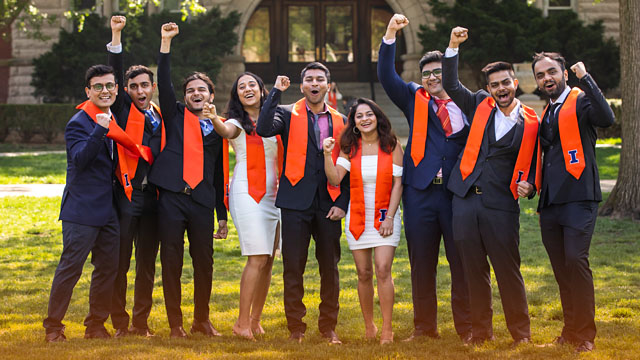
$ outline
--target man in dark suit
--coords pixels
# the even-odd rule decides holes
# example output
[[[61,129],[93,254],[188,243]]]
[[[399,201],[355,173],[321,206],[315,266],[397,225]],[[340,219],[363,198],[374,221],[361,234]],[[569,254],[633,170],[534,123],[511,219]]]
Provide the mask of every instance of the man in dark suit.
[[[324,168],[322,144],[324,138],[331,136],[337,139],[340,130],[346,121],[343,115],[328,107],[324,102],[325,95],[329,88],[330,74],[328,69],[321,63],[310,63],[302,70],[300,90],[305,97],[295,104],[279,106],[280,96],[289,86],[289,79],[285,76],[278,77],[261,110],[256,129],[258,135],[265,137],[281,135],[284,147],[284,165],[275,205],[282,211],[282,245],[285,312],[292,341],[302,342],[307,325],[301,320],[307,312],[302,300],[304,294],[303,275],[306,266],[309,243],[312,234],[316,244],[316,258],[318,262],[321,281],[318,327],[321,333],[331,343],[339,345],[340,341],[335,332],[339,308],[339,277],[337,265],[340,259],[341,220],[345,215],[349,200],[349,187],[348,176],[343,180],[340,187],[328,188]]]
[[[413,82],[405,83],[395,71],[395,47],[396,32],[408,25],[408,18],[396,13],[391,19],[380,47],[378,66],[378,77],[388,96],[404,113],[411,128],[403,163],[403,186],[404,223],[411,269],[415,332],[406,340],[412,340],[422,336],[438,338],[437,318],[436,276],[439,255],[440,239],[444,238],[445,250],[451,273],[451,302],[454,324],[458,335],[464,340],[471,337],[471,322],[469,308],[468,289],[460,256],[453,240],[451,202],[453,194],[445,188],[451,171],[466,140],[469,128],[463,113],[451,100],[442,87],[442,53],[438,51],[427,52],[419,63],[422,74],[422,86]],[[428,110],[421,113],[420,107]]]
[[[213,83],[204,73],[194,73],[186,78],[183,85],[185,105],[176,101],[170,71],[170,41],[180,32],[175,22],[162,25],[162,36],[158,67],[158,82],[160,106],[166,128],[166,146],[156,160],[149,174],[149,181],[159,187],[158,214],[158,234],[161,246],[161,256],[163,287],[171,337],[187,337],[183,324],[181,305],[181,287],[180,278],[182,273],[185,229],[189,239],[189,252],[192,259],[194,275],[194,320],[190,333],[201,333],[207,336],[221,336],[209,321],[209,303],[212,285],[213,259],[213,238],[225,238],[227,234],[227,214],[223,199],[224,193],[222,166],[222,138],[215,132],[210,119],[205,119],[202,115],[203,106],[213,100]],[[218,219],[218,232],[214,235],[214,206]]]
[[[119,181],[116,187],[116,198],[119,212],[120,232],[120,252],[118,272],[115,282],[111,312],[112,325],[116,330],[115,337],[125,336],[129,333],[144,336],[153,336],[147,322],[152,306],[152,295],[155,272],[155,263],[159,246],[157,234],[157,189],[146,180],[151,165],[141,157],[131,159],[118,159],[119,165],[126,161],[127,165],[117,167],[116,172]],[[124,84],[124,91],[119,92],[115,102],[111,107],[119,124],[137,143],[150,147],[154,158],[158,156],[165,139],[160,111],[151,102],[156,86],[153,80],[153,72],[144,65],[133,65],[124,74],[121,33],[127,21],[123,15],[111,17],[112,41],[107,45],[109,65],[113,66],[119,83]],[[131,328],[129,328],[129,315],[126,310],[127,273],[129,268],[134,242],[136,247],[136,274]]]
[[[560,54],[543,52],[534,56],[532,67],[540,91],[550,98],[550,105],[543,115],[540,133],[540,141],[544,155],[541,193],[538,208],[543,243],[548,253],[559,288],[564,318],[564,325],[561,335],[553,341],[558,344],[570,343],[575,345],[578,352],[593,351],[596,332],[594,291],[593,280],[588,260],[590,243],[596,221],[598,202],[602,200],[598,171],[595,155],[596,127],[607,127],[614,123],[614,115],[606,100],[593,79],[586,71],[583,63],[579,62],[571,67],[578,78],[583,91],[577,88],[571,89],[567,86],[568,72],[565,67],[565,60]]]
[[[65,341],[63,318],[68,308],[74,287],[81,275],[84,264],[91,251],[92,257],[91,261],[94,267],[90,289],[89,304],[89,312],[84,322],[86,327],[85,338],[110,338],[109,334],[103,325],[109,315],[113,285],[118,265],[119,227],[113,194],[114,178],[113,174],[114,168],[113,154],[115,144],[107,135],[112,117],[110,107],[115,100],[118,89],[114,72],[110,66],[102,65],[94,65],[88,69],[85,76],[87,101],[84,108],[73,116],[68,123],[65,130],[65,137],[67,156],[67,172],[66,183],[61,203],[60,220],[62,221],[63,251],[53,279],[48,308],[48,315],[43,324],[46,330],[45,341],[50,342]]]
[[[520,272],[519,237],[519,210],[518,197],[534,196],[535,189],[538,119],[534,111],[520,103],[515,97],[518,82],[510,64],[502,62],[491,63],[483,69],[488,85],[486,89],[472,93],[458,81],[458,46],[468,38],[467,29],[456,27],[451,34],[451,39],[443,60],[443,83],[444,89],[472,122],[468,139],[463,152],[453,170],[447,186],[454,194],[453,205],[453,229],[455,241],[461,253],[469,288],[472,324],[472,337],[469,343],[480,343],[493,338],[490,270],[487,256],[491,261],[499,287],[507,326],[514,340],[513,346],[530,342],[530,326],[524,282]]]

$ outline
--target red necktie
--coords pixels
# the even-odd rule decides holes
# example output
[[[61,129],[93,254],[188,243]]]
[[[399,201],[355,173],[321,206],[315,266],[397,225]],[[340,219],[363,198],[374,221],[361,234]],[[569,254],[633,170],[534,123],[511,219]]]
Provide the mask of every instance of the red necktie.
[[[434,102],[435,101],[438,108],[436,113],[440,121],[445,132],[446,137],[452,135],[452,128],[450,120],[449,113],[446,107],[447,103],[453,101],[450,99],[442,100],[434,98]]]

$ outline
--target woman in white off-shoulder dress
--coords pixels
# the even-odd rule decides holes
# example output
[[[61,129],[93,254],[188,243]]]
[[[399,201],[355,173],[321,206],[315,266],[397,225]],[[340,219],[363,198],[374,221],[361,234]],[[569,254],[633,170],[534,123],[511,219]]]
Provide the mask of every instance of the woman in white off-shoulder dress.
[[[380,343],[384,344],[393,342],[393,334],[391,321],[394,301],[394,287],[391,275],[391,268],[396,248],[399,242],[401,227],[401,216],[399,206],[402,190],[401,178],[402,174],[402,149],[394,134],[389,120],[377,104],[368,99],[358,98],[350,109],[347,124],[339,140],[340,154],[334,166],[331,154],[336,140],[332,138],[325,139],[323,144],[325,171],[330,184],[339,184],[348,171],[350,175],[350,191],[351,199],[345,222],[345,232],[358,272],[358,293],[365,324],[365,338],[373,338],[377,337],[377,328],[373,320],[373,275],[372,255],[373,255],[383,322]],[[380,185],[380,191],[375,191]]]
[[[267,94],[263,82],[257,75],[247,72],[238,77],[232,86],[231,95],[227,109],[228,120],[223,122],[215,113],[215,105],[208,106],[205,115],[210,114],[215,130],[223,137],[228,139],[235,152],[236,160],[229,192],[229,209],[238,234],[242,255],[248,258],[242,274],[240,288],[239,317],[233,328],[233,334],[255,341],[254,334],[263,334],[264,331],[260,324],[260,319],[270,284],[274,253],[279,244],[279,231],[280,211],[275,205],[278,171],[278,145],[276,137],[262,138],[256,134],[253,119],[257,120],[264,98]],[[261,161],[257,162],[249,154],[247,145],[250,140],[253,145],[257,144],[260,156],[264,155],[264,165],[265,183],[258,181],[257,170],[247,171],[257,164],[262,171]],[[265,186],[256,195],[257,184]],[[253,196],[249,191],[253,185]]]

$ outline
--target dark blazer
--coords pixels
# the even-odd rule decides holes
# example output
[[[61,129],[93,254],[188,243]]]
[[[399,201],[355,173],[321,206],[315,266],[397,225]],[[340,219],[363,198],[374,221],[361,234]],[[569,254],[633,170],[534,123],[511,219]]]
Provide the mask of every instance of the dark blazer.
[[[459,197],[465,197],[473,185],[481,187],[482,191],[481,199],[485,207],[514,212],[519,212],[518,200],[514,199],[510,189],[510,184],[524,132],[524,120],[522,112],[516,125],[502,139],[495,141],[494,120],[497,106],[492,111],[486,126],[479,154],[473,171],[463,182],[460,170],[460,164],[463,153],[461,151],[448,183],[448,188]],[[448,58],[443,58],[443,86],[445,90],[472,123],[477,106],[490,94],[483,90],[473,93],[461,84],[458,79],[458,55]],[[529,175],[527,181],[531,184],[535,184],[536,166],[536,155],[537,149],[534,149]]]
[[[409,124],[410,130],[409,138],[404,155],[402,183],[424,191],[428,187],[441,168],[444,184],[448,181],[451,172],[459,155],[465,144],[470,127],[465,123],[464,128],[448,137],[446,137],[440,121],[433,109],[433,98],[429,103],[429,110],[427,134],[424,158],[416,168],[411,157],[414,108],[415,104],[415,93],[423,87],[413,82],[405,83],[395,71],[395,44],[389,45],[382,42],[379,50],[378,71],[378,77],[386,93],[396,106],[402,110]]]
[[[111,109],[115,116],[118,124],[124,131],[126,128],[131,107],[133,101],[124,88],[125,86],[123,60],[123,52],[117,53],[108,52],[108,64],[114,68],[117,80],[120,85],[117,97]],[[139,158],[136,173],[134,177],[131,181],[133,189],[131,202],[125,195],[123,187],[117,180],[117,194],[116,199],[120,210],[130,211],[132,207],[132,203],[139,203],[145,200],[142,193],[141,188],[144,178],[149,174],[150,166],[144,158]],[[148,119],[145,123],[142,144],[150,147],[152,151],[154,159],[157,158],[161,150],[161,133],[162,125],[159,125],[155,132],[152,125]],[[158,120],[162,121],[161,116]]]
[[[154,162],[149,175],[149,181],[163,189],[175,192],[182,192],[185,188],[186,184],[183,179],[183,150],[185,105],[177,101],[171,80],[170,67],[170,54],[160,53],[158,65],[158,81],[160,108],[165,122],[166,142],[165,148]],[[203,180],[192,191],[191,196],[193,200],[210,209],[215,209],[219,220],[227,220],[226,208],[224,204],[224,182],[222,166],[222,138],[213,130],[208,136],[203,136],[204,158]]]
[[[578,96],[576,108],[579,130],[586,164],[580,179],[576,180],[566,169],[558,128],[558,118],[559,110],[552,116],[548,125],[545,120],[548,115],[549,109],[543,115],[543,120],[540,131],[540,142],[544,153],[543,167],[542,186],[539,204],[539,209],[552,204],[559,204],[576,201],[601,201],[602,199],[599,177],[595,154],[595,147],[597,136],[596,127],[609,127],[615,122],[614,115],[604,96],[591,76],[588,74],[580,80],[580,87],[584,92]],[[552,138],[544,136],[545,131],[547,126],[551,127]]]
[[[334,203],[327,190],[327,180],[324,168],[324,160],[323,151],[318,149],[314,131],[313,118],[308,115],[308,131],[307,154],[303,178],[294,187],[284,175],[286,168],[286,163],[291,115],[293,104],[279,106],[281,91],[274,87],[266,98],[260,113],[256,128],[257,134],[263,137],[269,137],[281,134],[285,157],[276,200],[276,207],[295,210],[305,210],[311,206],[316,194],[318,194],[319,207],[323,210],[329,211],[332,206],[336,206],[346,211],[350,197],[349,177],[345,176],[340,186],[341,193]],[[331,121],[328,122],[331,128]],[[346,121],[343,115],[343,120]]]
[[[66,182],[61,203],[60,220],[91,226],[105,226],[111,217],[114,210],[113,188],[114,184],[114,162],[111,156],[112,148],[112,141],[106,137],[108,130],[95,123],[82,109],[72,117],[65,128],[65,137],[67,157],[67,169]]]

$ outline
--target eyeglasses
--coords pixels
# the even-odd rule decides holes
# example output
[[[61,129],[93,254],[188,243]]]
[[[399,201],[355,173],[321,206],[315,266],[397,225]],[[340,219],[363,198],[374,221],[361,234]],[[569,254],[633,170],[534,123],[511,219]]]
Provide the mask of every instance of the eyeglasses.
[[[422,78],[429,78],[432,74],[436,77],[441,76],[442,74],[442,70],[441,68],[437,68],[430,71],[431,70],[426,70],[422,71]]]
[[[109,91],[111,91],[115,89],[116,84],[112,82],[110,82],[105,84],[99,83],[97,83],[89,86],[95,91],[100,92],[105,88]]]

